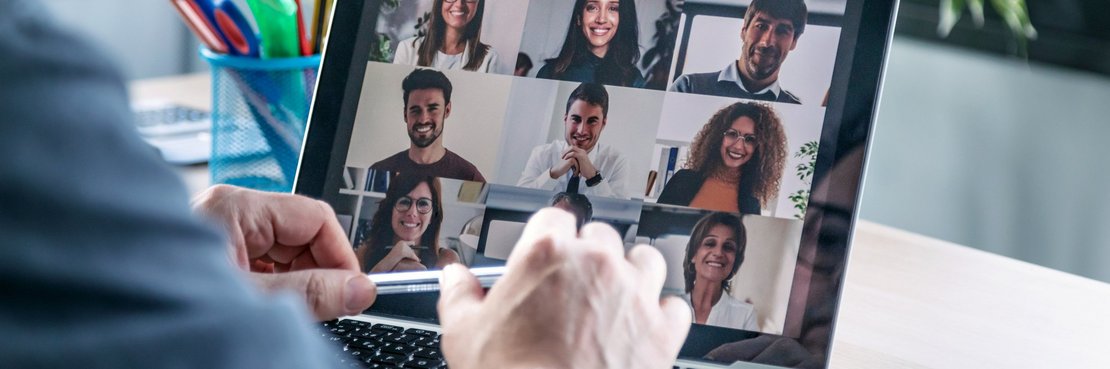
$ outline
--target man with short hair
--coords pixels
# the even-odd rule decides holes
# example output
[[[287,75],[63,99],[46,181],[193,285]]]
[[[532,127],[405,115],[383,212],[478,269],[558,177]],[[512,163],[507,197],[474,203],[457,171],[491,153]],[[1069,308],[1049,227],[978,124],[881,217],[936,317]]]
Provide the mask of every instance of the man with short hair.
[[[443,131],[446,119],[450,116],[452,86],[450,81],[443,73],[430,69],[417,69],[410,73],[402,82],[404,109],[404,116],[410,141],[410,148],[373,164],[369,169],[396,172],[407,172],[422,176],[429,176],[481,182],[485,182],[485,178],[473,164],[443,146]]]
[[[742,44],[741,54],[735,62],[730,62],[723,70],[715,72],[683,74],[669,87],[669,91],[712,95],[787,103],[800,104],[800,100],[790,92],[781,88],[778,82],[780,68],[788,53],[794,49],[807,24],[807,8],[803,0],[753,0],[746,11],[743,26],[740,33]]]
[[[571,93],[568,99],[564,116],[564,138],[534,148],[517,186],[556,190],[565,192],[627,199],[631,196],[627,187],[628,167],[627,160],[610,147],[598,145],[601,133],[607,124],[609,96],[603,85],[594,83],[583,83]]]
[[[587,196],[577,193],[558,192],[552,199],[551,206],[557,208],[567,211],[575,216],[577,229],[580,230],[586,224],[591,222],[593,213],[592,204]]]

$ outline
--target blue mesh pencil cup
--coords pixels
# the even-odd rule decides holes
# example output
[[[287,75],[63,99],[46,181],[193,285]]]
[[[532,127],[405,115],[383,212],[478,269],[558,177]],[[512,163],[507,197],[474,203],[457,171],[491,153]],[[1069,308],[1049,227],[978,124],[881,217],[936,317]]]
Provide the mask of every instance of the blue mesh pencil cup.
[[[291,192],[306,126],[309,108],[321,56],[272,59],[262,59],[218,54],[202,48],[200,54],[211,65],[212,81],[212,151],[209,163],[212,184],[220,183],[274,192]]]

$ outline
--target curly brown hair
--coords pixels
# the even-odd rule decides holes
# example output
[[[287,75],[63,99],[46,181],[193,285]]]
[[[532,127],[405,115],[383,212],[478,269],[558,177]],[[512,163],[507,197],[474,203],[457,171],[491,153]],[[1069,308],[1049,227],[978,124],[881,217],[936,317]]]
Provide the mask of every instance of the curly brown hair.
[[[693,139],[685,167],[706,176],[713,175],[723,164],[720,153],[725,131],[729,129],[735,121],[741,117],[748,117],[755,122],[756,147],[755,154],[742,168],[741,181],[749,183],[752,193],[759,201],[761,207],[765,207],[773,201],[779,190],[787,153],[787,139],[780,120],[772,108],[766,104],[750,102],[737,102],[719,110],[714,114]],[[742,182],[741,187],[747,187]]]

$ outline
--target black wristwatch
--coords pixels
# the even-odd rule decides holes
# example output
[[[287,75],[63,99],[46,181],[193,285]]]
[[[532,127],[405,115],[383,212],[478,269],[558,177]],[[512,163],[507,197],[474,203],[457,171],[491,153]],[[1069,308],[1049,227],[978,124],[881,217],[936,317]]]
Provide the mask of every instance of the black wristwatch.
[[[592,187],[597,185],[600,184],[603,179],[602,175],[600,171],[597,171],[596,175],[586,180],[585,182],[588,187]]]

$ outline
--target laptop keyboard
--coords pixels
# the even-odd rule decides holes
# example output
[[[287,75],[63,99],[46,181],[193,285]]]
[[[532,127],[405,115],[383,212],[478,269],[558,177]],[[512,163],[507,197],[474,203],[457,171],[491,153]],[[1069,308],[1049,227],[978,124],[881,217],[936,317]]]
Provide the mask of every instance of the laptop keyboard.
[[[405,368],[430,369],[447,368],[440,352],[440,335],[436,332],[426,330],[383,324],[377,324],[355,320],[335,320],[322,323],[322,337],[342,348],[339,358],[344,367],[355,368]]]

